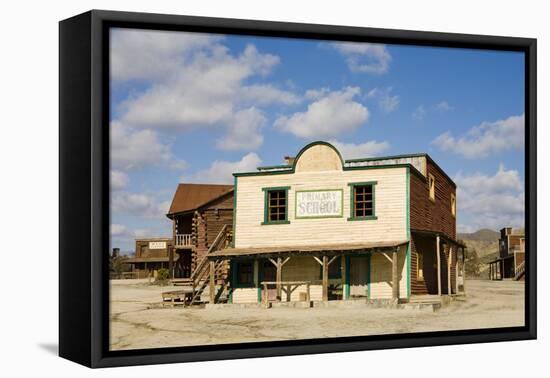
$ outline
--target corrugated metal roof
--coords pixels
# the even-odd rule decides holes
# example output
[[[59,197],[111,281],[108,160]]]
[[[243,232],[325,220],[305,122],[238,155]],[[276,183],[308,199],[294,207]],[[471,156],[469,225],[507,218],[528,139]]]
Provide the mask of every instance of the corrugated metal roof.
[[[209,202],[226,194],[231,192],[233,189],[233,185],[201,184],[179,184],[171,204],[168,215],[190,211],[194,210]]]

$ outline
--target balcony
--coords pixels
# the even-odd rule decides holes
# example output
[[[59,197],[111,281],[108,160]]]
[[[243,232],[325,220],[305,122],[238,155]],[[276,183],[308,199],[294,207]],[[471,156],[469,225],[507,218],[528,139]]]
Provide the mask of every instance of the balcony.
[[[176,234],[175,237],[175,247],[178,248],[191,248],[193,245],[192,234]]]

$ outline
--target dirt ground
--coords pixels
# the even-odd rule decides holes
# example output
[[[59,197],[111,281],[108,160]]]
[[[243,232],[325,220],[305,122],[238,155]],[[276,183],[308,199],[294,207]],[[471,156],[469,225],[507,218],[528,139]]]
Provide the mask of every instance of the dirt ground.
[[[364,306],[317,308],[218,308],[214,309],[188,308],[158,308],[161,293],[175,288],[150,285],[145,281],[124,280],[111,282],[111,350],[249,342],[383,334],[519,326],[524,325],[524,283],[513,281],[468,280],[466,284],[467,295],[436,311],[375,308]]]

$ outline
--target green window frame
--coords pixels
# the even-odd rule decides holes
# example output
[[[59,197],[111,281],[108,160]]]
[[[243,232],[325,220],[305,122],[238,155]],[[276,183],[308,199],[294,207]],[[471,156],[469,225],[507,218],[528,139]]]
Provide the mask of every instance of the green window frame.
[[[290,222],[288,218],[289,213],[288,209],[289,197],[288,193],[290,188],[289,186],[283,187],[272,187],[262,188],[264,195],[264,219],[261,225],[289,224]]]
[[[350,216],[347,220],[351,221],[374,220],[378,219],[376,213],[375,188],[377,184],[377,181],[370,181],[368,182],[363,182],[349,183],[350,191]],[[360,204],[361,208],[356,208],[356,204]],[[363,214],[358,214],[359,211]]]

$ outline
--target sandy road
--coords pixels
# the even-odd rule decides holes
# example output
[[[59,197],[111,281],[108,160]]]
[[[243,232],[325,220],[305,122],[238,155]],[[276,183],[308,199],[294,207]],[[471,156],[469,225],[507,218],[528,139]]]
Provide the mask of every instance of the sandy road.
[[[518,326],[524,325],[524,283],[513,281],[467,281],[467,297],[456,301],[436,312],[362,307],[340,308],[274,308],[270,309],[242,308],[203,309],[193,308],[150,308],[152,304],[159,304],[160,293],[172,289],[168,287],[161,287],[128,280],[111,283],[111,350],[249,342],[382,334]]]

